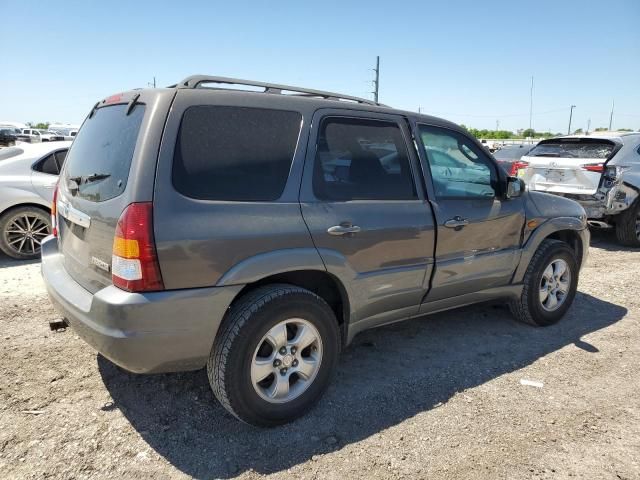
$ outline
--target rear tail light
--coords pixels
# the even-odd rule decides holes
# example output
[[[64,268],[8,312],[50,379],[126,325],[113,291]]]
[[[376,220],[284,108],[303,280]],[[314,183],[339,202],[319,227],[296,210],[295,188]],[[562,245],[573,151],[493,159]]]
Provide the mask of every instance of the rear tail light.
[[[53,236],[56,237],[58,236],[57,223],[57,217],[56,219],[57,211],[57,199],[58,195],[59,179],[55,186],[53,194],[53,198],[51,208],[51,231]]]
[[[511,176],[517,176],[518,172],[518,170],[522,169],[526,169],[529,165],[529,162],[523,161],[516,161],[511,164],[511,168],[509,174]]]
[[[118,221],[114,237],[112,261],[112,280],[114,285],[122,289],[133,292],[156,291],[164,289],[154,240],[152,219],[153,214],[151,201],[142,203],[132,203],[125,208]]]
[[[580,167],[584,170],[592,172],[603,173],[604,171],[604,163],[594,163],[590,164],[585,164]]]

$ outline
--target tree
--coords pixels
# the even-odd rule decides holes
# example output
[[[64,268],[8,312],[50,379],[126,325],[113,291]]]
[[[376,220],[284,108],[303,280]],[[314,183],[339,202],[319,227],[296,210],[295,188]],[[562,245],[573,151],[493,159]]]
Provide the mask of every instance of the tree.
[[[632,129],[624,128],[618,128],[617,131],[624,132],[630,132],[634,131]]]
[[[32,122],[28,122],[28,124],[31,128],[47,130],[50,124],[51,123],[45,122],[47,123],[43,122],[36,123]]]
[[[536,133],[534,129],[526,129],[522,132],[522,136],[526,138],[527,137],[535,137]]]
[[[608,131],[608,128],[604,127],[599,127],[594,130],[597,132],[604,131]]]
[[[583,133],[583,129],[581,128],[576,129],[573,133],[576,134],[581,134]]]

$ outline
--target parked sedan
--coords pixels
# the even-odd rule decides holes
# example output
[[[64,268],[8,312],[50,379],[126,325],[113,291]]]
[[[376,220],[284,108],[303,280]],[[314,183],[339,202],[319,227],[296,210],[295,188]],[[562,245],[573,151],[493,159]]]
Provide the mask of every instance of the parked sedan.
[[[528,162],[528,168],[519,171],[519,176],[524,179],[530,189],[564,196],[578,201],[585,209],[591,226],[606,228],[614,228],[619,242],[625,245],[640,247],[640,132],[607,132],[602,134],[561,137],[542,141],[526,156],[521,159]]]
[[[522,162],[522,157],[528,154],[532,149],[535,146],[531,144],[521,144],[517,145],[506,145],[495,151],[493,154],[499,165],[511,176],[517,176],[518,170],[528,166],[527,162]]]
[[[0,150],[0,250],[11,257],[18,259],[28,259],[40,257],[40,245],[43,238],[50,233],[51,224],[50,217],[50,208],[57,179],[71,142],[62,141],[33,144],[21,144]]]

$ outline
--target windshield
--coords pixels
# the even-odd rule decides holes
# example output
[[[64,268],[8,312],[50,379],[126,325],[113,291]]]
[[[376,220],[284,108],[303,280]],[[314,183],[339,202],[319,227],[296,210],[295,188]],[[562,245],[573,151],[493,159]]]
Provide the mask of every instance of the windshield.
[[[529,154],[529,156],[540,157],[556,157],[569,158],[592,159],[607,159],[612,153],[614,149],[614,143],[608,140],[590,139],[572,139],[559,139],[539,143]]]
[[[96,202],[104,201],[119,196],[125,189],[141,123],[145,112],[145,106],[140,104],[135,105],[130,113],[126,115],[127,104],[98,108],[92,118],[88,118],[77,135],[66,159],[65,180],[68,188],[75,196]]]

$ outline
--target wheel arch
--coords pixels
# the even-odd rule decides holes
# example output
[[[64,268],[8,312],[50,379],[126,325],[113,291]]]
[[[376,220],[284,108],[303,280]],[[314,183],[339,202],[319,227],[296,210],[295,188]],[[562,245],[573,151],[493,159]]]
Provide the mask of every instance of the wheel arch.
[[[344,286],[339,279],[325,270],[315,269],[300,269],[271,274],[246,284],[236,295],[229,308],[250,292],[262,286],[273,284],[288,284],[309,290],[319,296],[327,303],[334,313],[342,336],[342,342],[346,342],[350,308],[348,295]]]
[[[36,208],[41,210],[47,214],[51,214],[50,206],[40,203],[32,201],[28,201],[21,203],[13,203],[9,205],[4,205],[3,208],[0,212],[0,217],[4,215],[10,211],[20,208],[28,207],[32,208]]]
[[[562,241],[568,244],[575,252],[578,265],[582,265],[586,257],[589,235],[586,233],[586,241],[584,231],[588,232],[587,228],[582,220],[576,217],[557,217],[543,223],[532,233],[523,247],[520,262],[514,274],[512,283],[520,283],[522,282],[528,266],[541,243],[546,239],[554,239]]]

